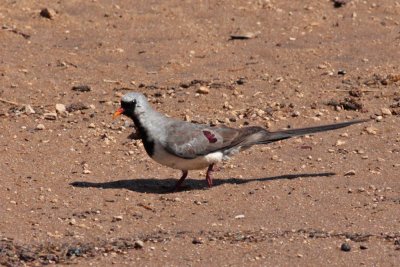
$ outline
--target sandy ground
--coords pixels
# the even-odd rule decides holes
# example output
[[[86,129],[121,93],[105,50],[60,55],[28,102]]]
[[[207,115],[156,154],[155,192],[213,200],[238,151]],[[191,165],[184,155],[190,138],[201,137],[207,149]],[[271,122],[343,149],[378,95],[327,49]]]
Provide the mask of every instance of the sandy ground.
[[[7,266],[75,263],[79,266],[135,266],[322,266],[396,266],[400,259],[400,116],[400,2],[391,0],[371,1],[352,0],[338,8],[329,0],[319,1],[238,1],[130,1],[126,0],[56,1],[2,0],[0,6],[0,263]],[[166,193],[180,177],[179,172],[157,164],[147,156],[140,141],[128,138],[133,129],[127,117],[112,121],[111,115],[118,107],[121,96],[130,90],[146,93],[155,108],[171,116],[192,121],[233,126],[258,125],[272,129],[308,126],[360,118],[374,118],[370,122],[340,130],[252,148],[221,166],[221,171],[215,173],[215,186],[208,190],[204,177],[205,171],[192,171],[182,192]]]

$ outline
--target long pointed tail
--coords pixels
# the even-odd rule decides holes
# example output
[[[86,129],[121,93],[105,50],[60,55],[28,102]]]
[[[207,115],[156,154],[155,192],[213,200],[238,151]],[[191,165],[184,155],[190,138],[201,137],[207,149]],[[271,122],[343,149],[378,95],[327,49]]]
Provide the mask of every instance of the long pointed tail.
[[[299,136],[321,132],[339,129],[343,128],[354,124],[363,123],[371,120],[369,119],[364,119],[362,120],[356,120],[345,122],[333,124],[324,125],[312,127],[303,128],[295,129],[284,130],[273,132],[267,132],[265,138],[257,143],[261,144],[266,144],[286,139],[294,137]]]

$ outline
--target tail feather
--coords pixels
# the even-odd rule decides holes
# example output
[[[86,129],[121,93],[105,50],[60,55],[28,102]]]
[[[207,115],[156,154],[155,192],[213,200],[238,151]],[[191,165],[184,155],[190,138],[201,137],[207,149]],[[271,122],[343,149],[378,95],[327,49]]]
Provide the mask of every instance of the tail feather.
[[[318,126],[303,128],[283,130],[274,132],[267,132],[267,133],[264,139],[258,142],[260,144],[266,144],[286,139],[294,137],[299,136],[321,132],[339,129],[342,128],[355,124],[361,123],[369,121],[369,119],[363,119],[361,120],[356,120],[345,122]]]

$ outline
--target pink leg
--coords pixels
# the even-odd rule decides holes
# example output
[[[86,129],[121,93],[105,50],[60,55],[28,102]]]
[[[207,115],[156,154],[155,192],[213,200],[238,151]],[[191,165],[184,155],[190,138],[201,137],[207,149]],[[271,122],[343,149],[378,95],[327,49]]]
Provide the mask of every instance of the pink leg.
[[[209,165],[209,166],[207,170],[206,176],[206,180],[208,184],[208,187],[211,188],[213,184],[213,180],[211,174],[214,170],[213,171],[214,164],[213,164]]]
[[[182,175],[178,182],[175,185],[173,191],[176,191],[180,189],[181,185],[184,181],[186,178],[188,174],[188,171],[186,170],[182,170]]]

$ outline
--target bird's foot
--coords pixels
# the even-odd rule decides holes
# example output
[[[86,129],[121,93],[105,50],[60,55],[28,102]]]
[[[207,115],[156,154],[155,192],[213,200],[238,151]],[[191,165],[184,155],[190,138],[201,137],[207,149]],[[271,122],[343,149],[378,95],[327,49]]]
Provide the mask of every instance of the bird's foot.
[[[172,189],[171,191],[174,192],[180,191],[182,188],[182,184],[186,178],[188,174],[188,171],[187,170],[183,170],[182,172],[182,176],[181,177]]]
[[[210,164],[212,165],[209,165],[208,170],[207,168],[206,179],[209,189],[210,188],[213,186],[213,182],[212,173],[214,170],[214,164]]]

